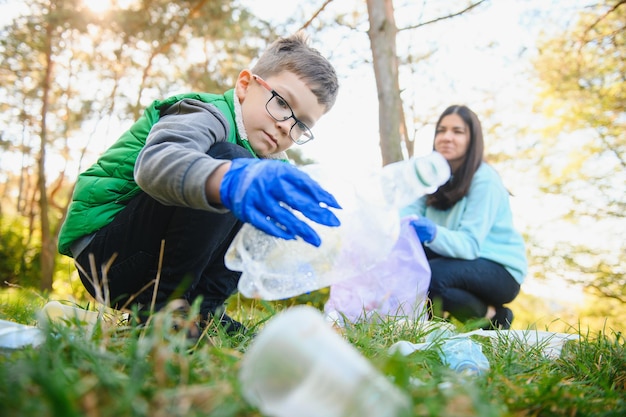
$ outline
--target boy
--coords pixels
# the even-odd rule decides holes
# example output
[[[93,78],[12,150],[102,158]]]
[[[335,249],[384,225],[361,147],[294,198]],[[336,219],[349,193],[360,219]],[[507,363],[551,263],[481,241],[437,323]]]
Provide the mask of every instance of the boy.
[[[302,144],[314,138],[310,128],[334,105],[338,89],[337,77],[332,65],[308,44],[302,33],[272,43],[252,69],[240,71],[234,88],[221,95],[199,93],[185,94],[154,102],[139,120],[86,171],[80,174],[59,240],[59,252],[75,259],[81,280],[91,295],[115,308],[138,306],[139,320],[145,320],[152,304],[155,278],[160,277],[154,305],[157,311],[172,299],[182,299],[189,303],[201,296],[200,312],[204,321],[216,319],[229,334],[245,331],[243,326],[223,313],[225,299],[235,292],[240,274],[224,267],[224,255],[244,221],[272,235],[287,239],[299,237],[316,246],[320,245],[320,238],[308,225],[295,217],[285,205],[299,211],[311,220],[329,226],[339,226],[339,221],[327,207],[340,208],[334,198],[307,175],[283,160],[285,151],[294,143]]]

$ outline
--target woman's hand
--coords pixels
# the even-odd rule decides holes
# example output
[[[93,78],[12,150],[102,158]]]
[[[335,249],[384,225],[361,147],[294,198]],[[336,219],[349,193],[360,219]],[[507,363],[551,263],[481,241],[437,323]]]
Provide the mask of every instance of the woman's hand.
[[[410,221],[411,226],[413,227],[422,243],[428,243],[432,242],[435,238],[437,233],[437,227],[435,223],[425,217],[420,217]]]

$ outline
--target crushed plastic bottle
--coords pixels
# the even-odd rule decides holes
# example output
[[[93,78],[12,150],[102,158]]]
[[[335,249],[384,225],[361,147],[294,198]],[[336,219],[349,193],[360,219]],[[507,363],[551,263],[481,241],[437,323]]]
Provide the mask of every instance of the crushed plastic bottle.
[[[387,165],[379,172],[366,175],[351,173],[339,175],[318,165],[308,165],[301,168],[336,197],[343,209],[334,211],[341,222],[341,227],[328,227],[309,221],[298,213],[293,213],[307,223],[320,235],[322,242],[319,247],[312,246],[300,239],[286,240],[268,235],[248,223],[244,225],[234,239],[225,256],[225,264],[229,269],[243,272],[239,281],[239,292],[246,297],[270,300],[284,299],[320,289],[353,277],[357,277],[374,267],[389,256],[400,234],[400,224],[399,209],[427,193],[432,192],[447,181],[450,175],[450,169],[444,157],[434,151],[429,155]]]
[[[411,402],[407,394],[397,387],[382,374],[355,348],[340,336],[324,319],[320,311],[312,307],[300,305],[288,309],[273,317],[258,334],[243,357],[238,377],[244,398],[251,404],[259,408],[264,415],[275,417],[402,417],[411,415]]]
[[[456,333],[453,325],[440,324],[439,327],[432,331],[428,334],[426,340],[431,346],[436,348],[443,363],[455,371],[465,375],[484,375],[491,368],[488,360],[482,351],[482,345],[466,335],[460,335]]]
[[[477,342],[467,337],[459,337],[455,338],[451,338],[443,342],[440,348],[439,354],[443,362],[456,372],[468,375],[483,375],[490,370],[490,366],[488,360],[482,351],[482,346]]]

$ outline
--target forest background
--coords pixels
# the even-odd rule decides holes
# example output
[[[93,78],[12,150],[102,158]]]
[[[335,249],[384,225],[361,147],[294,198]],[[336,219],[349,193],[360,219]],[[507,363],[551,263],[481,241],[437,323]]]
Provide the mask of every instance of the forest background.
[[[19,286],[62,297],[84,298],[71,261],[56,254],[56,241],[77,174],[91,164],[141,113],[143,107],[155,99],[190,90],[221,92],[231,87],[239,71],[252,65],[256,56],[272,39],[305,28],[314,46],[336,65],[342,86],[336,107],[315,128],[316,140],[289,153],[296,164],[319,162],[333,169],[369,170],[431,150],[433,126],[439,113],[450,104],[465,103],[478,113],[485,131],[487,160],[497,168],[511,192],[516,224],[527,240],[530,272],[514,306],[517,328],[624,330],[626,321],[626,279],[624,273],[626,161],[626,1],[455,0],[451,1],[332,0],[305,2],[188,0],[174,3],[162,0],[147,1],[34,0],[27,3],[0,0],[0,288]]]

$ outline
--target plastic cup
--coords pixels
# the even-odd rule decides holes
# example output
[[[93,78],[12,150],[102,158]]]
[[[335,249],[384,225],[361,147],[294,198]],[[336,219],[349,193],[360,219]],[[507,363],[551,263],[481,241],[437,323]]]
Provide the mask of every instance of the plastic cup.
[[[296,306],[282,312],[270,320],[256,338],[243,358],[239,375],[244,397],[248,402],[256,406],[265,414],[276,417],[394,417],[410,415],[410,399],[379,372],[351,345],[332,329],[319,310],[306,306]]]
[[[88,337],[91,335],[99,318],[98,312],[78,308],[62,304],[57,301],[49,301],[42,309],[39,313],[39,318],[44,324],[48,320],[54,322],[63,322],[70,323],[82,326],[86,329],[86,333]]]

